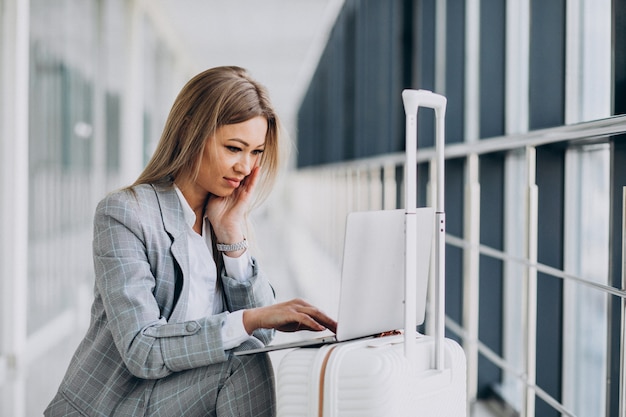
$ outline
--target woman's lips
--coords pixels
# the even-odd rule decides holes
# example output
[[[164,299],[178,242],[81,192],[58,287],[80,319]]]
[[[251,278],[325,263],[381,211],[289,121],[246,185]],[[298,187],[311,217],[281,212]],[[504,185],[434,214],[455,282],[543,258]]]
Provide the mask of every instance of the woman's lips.
[[[225,178],[226,181],[231,187],[236,188],[240,185],[241,181],[241,180],[234,178]]]

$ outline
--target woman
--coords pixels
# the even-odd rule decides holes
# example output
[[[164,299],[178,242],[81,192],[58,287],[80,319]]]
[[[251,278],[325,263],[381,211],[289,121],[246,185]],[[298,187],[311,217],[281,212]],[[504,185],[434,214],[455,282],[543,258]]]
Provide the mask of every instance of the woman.
[[[234,356],[233,351],[269,343],[276,329],[281,331],[335,329],[336,322],[300,299],[274,305],[274,292],[247,249],[245,217],[251,205],[253,192],[258,188],[266,192],[276,176],[279,163],[279,121],[270,103],[265,89],[239,67],[220,67],[205,71],[189,81],[175,100],[156,151],[143,172],[132,186],[107,196],[97,207],[94,223],[95,298],[92,307],[90,328],[74,355],[57,394],[44,414],[48,416],[265,416],[274,414],[275,403],[272,367],[266,354]]]

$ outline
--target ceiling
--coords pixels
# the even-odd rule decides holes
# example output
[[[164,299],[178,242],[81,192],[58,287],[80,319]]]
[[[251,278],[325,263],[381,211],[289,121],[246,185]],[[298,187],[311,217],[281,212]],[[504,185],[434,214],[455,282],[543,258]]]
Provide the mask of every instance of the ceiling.
[[[257,80],[267,86],[273,101],[287,128],[292,131],[299,102],[325,44],[329,32],[342,5],[344,0],[158,0],[162,13],[179,42],[183,45],[196,72],[217,65],[237,65],[247,68]]]

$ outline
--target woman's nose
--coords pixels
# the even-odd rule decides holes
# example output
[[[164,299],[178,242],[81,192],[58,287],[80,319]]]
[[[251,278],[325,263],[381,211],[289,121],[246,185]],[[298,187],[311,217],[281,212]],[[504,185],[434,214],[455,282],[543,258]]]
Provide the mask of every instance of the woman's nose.
[[[252,158],[251,156],[242,156],[237,162],[234,167],[237,172],[242,174],[246,176],[250,174],[252,167],[253,163]]]

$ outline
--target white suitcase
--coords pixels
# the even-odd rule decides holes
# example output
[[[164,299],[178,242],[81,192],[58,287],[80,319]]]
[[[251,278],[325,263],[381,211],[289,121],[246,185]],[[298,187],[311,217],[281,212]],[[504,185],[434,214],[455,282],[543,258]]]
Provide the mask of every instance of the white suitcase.
[[[280,362],[277,377],[277,413],[279,417],[354,417],[361,416],[392,417],[427,416],[448,417],[467,416],[466,387],[466,359],[462,349],[454,340],[444,338],[445,300],[445,217],[443,201],[444,163],[443,153],[446,98],[426,90],[405,90],[402,95],[406,114],[406,147],[407,159],[405,173],[406,231],[415,231],[416,189],[416,152],[417,140],[416,129],[417,111],[420,106],[434,108],[436,119],[437,185],[435,251],[435,336],[418,335],[413,331],[405,331],[403,335],[388,336],[323,346],[319,348],[302,348],[291,351]],[[416,267],[414,257],[406,257],[405,294],[416,294]],[[405,297],[405,329],[416,329],[416,303],[414,297]],[[415,253],[416,233],[406,233],[406,253]]]
[[[408,364],[403,350],[404,336],[389,336],[378,339],[371,339],[325,346],[319,349],[300,348],[287,354],[280,363],[277,389],[278,415],[283,417],[354,416],[400,417],[405,416],[466,416],[465,373],[465,356],[461,347],[449,338],[444,341],[444,369],[440,371],[433,369],[434,337],[417,335],[415,352],[417,361]]]

